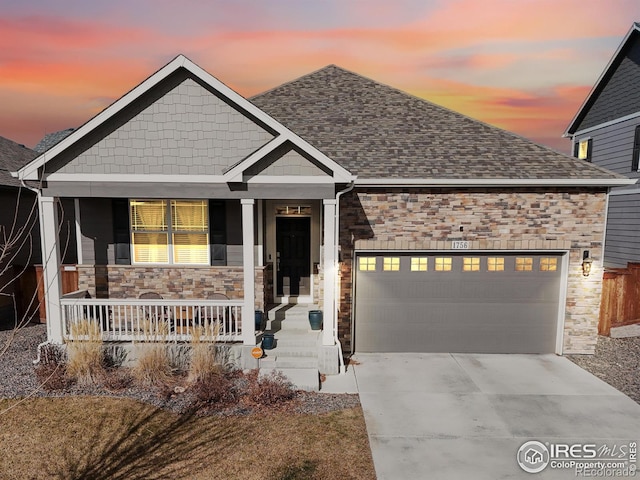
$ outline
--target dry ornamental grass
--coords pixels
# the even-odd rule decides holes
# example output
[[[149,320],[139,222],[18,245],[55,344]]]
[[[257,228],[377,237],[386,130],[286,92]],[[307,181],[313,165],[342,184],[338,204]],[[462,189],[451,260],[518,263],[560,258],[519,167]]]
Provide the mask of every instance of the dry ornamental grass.
[[[210,323],[204,326],[197,326],[193,328],[191,340],[191,356],[189,365],[188,380],[191,384],[205,379],[210,375],[220,373],[221,367],[216,358],[216,345],[215,341],[219,332],[219,324],[217,323]]]
[[[142,327],[143,341],[136,344],[137,359],[132,370],[132,376],[136,381],[145,386],[162,385],[168,383],[171,377],[171,368],[166,341],[169,331],[169,324],[165,321],[160,321],[144,320]]]
[[[68,359],[66,367],[66,374],[80,385],[96,385],[99,377],[103,375],[103,343],[99,324],[83,318],[83,320],[70,324],[70,336],[67,342],[67,353]]]

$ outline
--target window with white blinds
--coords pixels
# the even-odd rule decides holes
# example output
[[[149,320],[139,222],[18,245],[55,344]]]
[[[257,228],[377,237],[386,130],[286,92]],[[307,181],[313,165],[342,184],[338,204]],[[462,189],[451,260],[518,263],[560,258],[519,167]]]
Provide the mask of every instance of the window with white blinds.
[[[209,245],[208,200],[130,200],[131,218],[133,263],[175,264],[209,264]]]

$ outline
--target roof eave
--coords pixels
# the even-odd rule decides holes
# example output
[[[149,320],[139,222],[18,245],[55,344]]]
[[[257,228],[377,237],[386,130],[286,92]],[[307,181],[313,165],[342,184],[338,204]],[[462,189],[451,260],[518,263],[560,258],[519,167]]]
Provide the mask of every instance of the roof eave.
[[[561,137],[571,137],[575,132],[576,125],[581,118],[583,112],[591,102],[592,97],[600,90],[600,85],[607,76],[609,71],[616,62],[632,36],[636,32],[640,32],[640,24],[634,22],[616,51],[607,64],[605,68],[583,102],[567,128]]]
[[[444,178],[432,179],[411,178],[403,179],[394,178],[390,179],[381,178],[379,179],[372,179],[360,178],[355,180],[355,186],[379,187],[474,187],[490,188],[511,187],[538,187],[542,186],[567,187],[583,187],[587,186],[606,187],[615,187],[632,185],[636,183],[637,179],[621,178],[578,179],[574,178],[550,179],[493,179],[489,178],[467,179]]]

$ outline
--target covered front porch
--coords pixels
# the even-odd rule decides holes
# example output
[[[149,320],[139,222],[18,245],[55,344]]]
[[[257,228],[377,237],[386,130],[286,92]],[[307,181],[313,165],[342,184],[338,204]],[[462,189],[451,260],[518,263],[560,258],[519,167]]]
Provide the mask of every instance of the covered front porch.
[[[217,209],[206,214],[207,249],[206,264],[164,264],[141,261],[133,243],[137,231],[133,219],[138,200],[115,198],[75,198],[73,217],[77,249],[78,291],[62,294],[60,272],[70,265],[60,266],[60,229],[51,227],[60,224],[59,198],[40,197],[42,212],[53,219],[50,228],[43,229],[43,244],[49,253],[43,269],[43,280],[46,286],[46,304],[49,342],[64,343],[73,338],[75,326],[84,321],[95,322],[104,342],[130,342],[163,341],[176,343],[192,341],[195,328],[199,338],[241,346],[246,361],[252,346],[260,345],[264,331],[279,331],[281,326],[275,312],[285,306],[296,304],[324,311],[324,329],[314,335],[319,351],[326,347],[334,351],[335,367],[320,369],[327,373],[337,373],[340,354],[336,329],[336,250],[335,241],[336,199],[268,199],[206,200],[204,206],[217,205]],[[209,213],[226,211],[225,234],[220,234]],[[160,246],[143,244],[144,255]],[[264,312],[264,322],[256,324],[256,311]],[[308,344],[308,338],[301,334],[299,342]],[[170,239],[166,248],[174,248]],[[127,225],[127,232],[117,227]],[[172,214],[167,213],[171,225]]]

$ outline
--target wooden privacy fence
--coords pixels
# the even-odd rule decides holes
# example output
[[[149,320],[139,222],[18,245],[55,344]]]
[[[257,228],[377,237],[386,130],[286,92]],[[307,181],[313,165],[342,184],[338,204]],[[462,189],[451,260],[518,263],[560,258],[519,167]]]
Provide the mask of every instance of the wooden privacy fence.
[[[603,286],[598,329],[598,333],[602,335],[609,335],[611,328],[640,322],[640,263],[628,263],[627,268],[607,270],[603,275]]]
[[[78,290],[78,273],[76,265],[64,265],[60,268],[62,288],[62,294],[73,292]],[[41,323],[46,323],[45,289],[43,275],[43,267],[40,265],[36,265],[35,269],[37,282],[39,310],[39,319]]]

